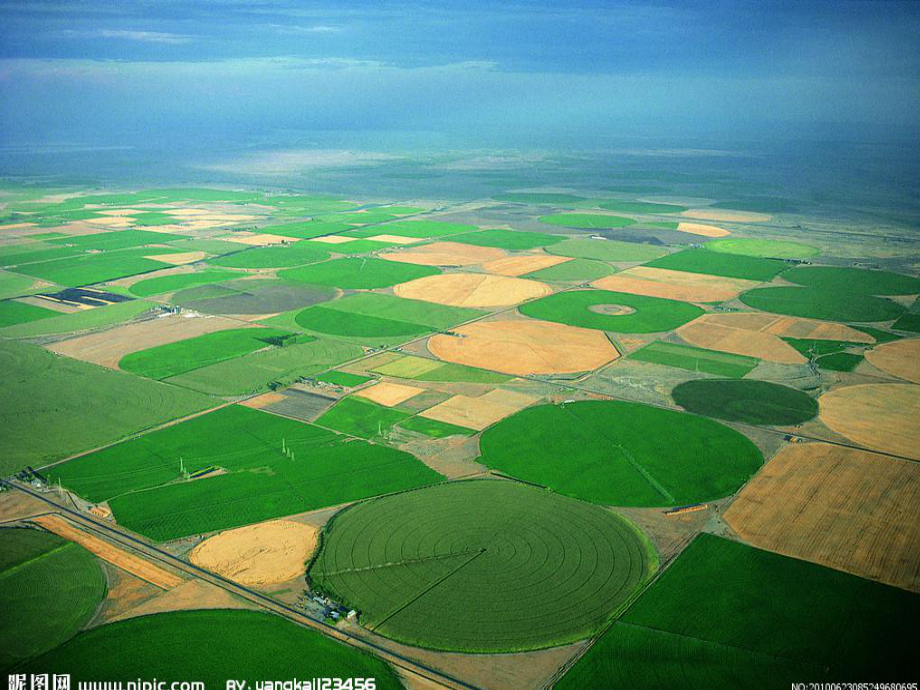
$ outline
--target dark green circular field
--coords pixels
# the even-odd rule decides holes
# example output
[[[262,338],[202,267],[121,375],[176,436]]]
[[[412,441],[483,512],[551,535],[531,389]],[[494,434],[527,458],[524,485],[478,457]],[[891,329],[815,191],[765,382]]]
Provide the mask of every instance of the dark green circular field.
[[[756,446],[744,435],[718,422],[691,414],[623,401],[585,401],[560,405],[544,405],[528,408],[503,420],[483,433],[480,443],[481,463],[509,475],[548,487],[560,493],[600,504],[618,506],[675,506],[716,499],[731,494],[747,481],[762,463],[762,457]]]
[[[704,313],[701,308],[685,302],[604,290],[577,290],[558,293],[521,305],[518,310],[523,314],[532,318],[558,322],[569,325],[622,333],[648,333],[672,330],[696,318]]]
[[[898,317],[904,310],[900,305],[890,300],[872,295],[831,289],[804,287],[765,287],[751,290],[742,294],[739,299],[748,306],[767,312],[823,320],[855,322],[872,322],[892,320]]]
[[[90,552],[80,546],[48,532],[30,529],[0,528],[0,663],[1,670],[55,647],[74,635],[89,621],[106,592],[105,578],[97,560]]]
[[[376,632],[404,643],[435,649],[474,652],[500,652],[544,648],[587,638],[606,622],[653,572],[656,560],[650,546],[632,524],[610,511],[516,482],[496,480],[473,480],[447,483],[364,502],[340,512],[326,527],[320,551],[307,574],[313,585],[360,612],[360,623]]]
[[[881,270],[869,270],[846,267],[816,266],[802,266],[783,272],[781,278],[800,285],[830,291],[840,291],[846,293],[857,293],[869,295],[900,295],[920,293],[920,278]]]
[[[403,687],[389,666],[377,658],[272,614],[242,610],[196,610],[147,615],[97,627],[82,633],[60,647],[30,662],[23,670],[38,673],[72,674],[73,688],[78,681],[131,681],[141,678],[165,681],[202,681],[209,690],[225,689],[228,678],[246,680],[252,689],[257,681],[323,677],[374,677],[380,690],[396,690]]]
[[[774,383],[754,380],[690,380],[673,388],[672,396],[676,403],[688,411],[729,421],[768,425],[797,425],[812,419],[818,412],[818,401],[801,391]]]
[[[715,239],[706,243],[705,248],[714,251],[725,253],[767,258],[788,259],[802,259],[820,254],[820,250],[814,246],[794,241],[728,237],[730,238]]]

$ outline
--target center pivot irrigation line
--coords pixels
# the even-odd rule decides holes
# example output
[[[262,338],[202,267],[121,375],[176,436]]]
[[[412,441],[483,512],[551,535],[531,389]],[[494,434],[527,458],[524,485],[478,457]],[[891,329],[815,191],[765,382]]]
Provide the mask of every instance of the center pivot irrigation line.
[[[399,606],[369,629],[375,631],[386,622],[405,609],[426,594],[455,574],[464,567],[484,553],[488,550],[484,548],[472,554],[471,557],[443,576],[435,581],[430,585],[411,597],[405,602]]]
[[[435,555],[384,563],[376,565],[353,568],[349,568],[335,571],[324,571],[323,576],[331,576],[350,573],[363,572],[387,568],[420,563],[435,560],[441,560],[463,556],[472,555],[478,555],[486,549],[480,549],[476,550],[466,551],[451,554]]]
[[[181,559],[177,556],[111,524],[60,504],[46,496],[18,483],[0,478],[0,484],[28,495],[49,505],[82,527],[97,532],[120,545],[140,552],[144,557],[165,563],[190,576],[207,582],[245,599],[300,626],[308,627],[337,641],[376,655],[392,665],[454,690],[482,690],[480,687],[447,674],[358,635],[326,624],[305,612],[278,601],[269,596]]]

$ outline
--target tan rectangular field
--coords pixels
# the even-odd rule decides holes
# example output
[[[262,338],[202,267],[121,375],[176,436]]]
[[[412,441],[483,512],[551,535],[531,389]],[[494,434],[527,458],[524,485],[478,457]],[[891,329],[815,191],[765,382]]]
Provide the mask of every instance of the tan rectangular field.
[[[441,403],[421,412],[419,416],[471,429],[481,430],[539,400],[541,398],[512,391],[496,389],[478,397],[470,397],[462,395],[456,395]]]
[[[571,260],[570,258],[545,254],[528,254],[524,255],[509,256],[487,261],[482,264],[483,269],[495,274],[514,277],[523,275],[566,262]]]
[[[387,382],[379,382],[353,394],[354,396],[366,399],[384,406],[391,407],[395,406],[423,392],[424,389],[406,385]]]
[[[832,444],[814,443],[785,446],[743,490],[724,514],[725,520],[741,537],[754,546],[820,564],[920,593],[920,524],[915,507],[920,504],[920,464]]]
[[[165,590],[171,589],[183,583],[184,579],[136,555],[126,551],[83,530],[79,529],[59,515],[45,515],[32,519],[46,529],[85,548],[98,557],[127,572]]]
[[[250,327],[237,321],[217,316],[203,316],[187,317],[180,315],[170,315],[128,324],[114,328],[48,344],[46,348],[51,351],[85,361],[116,369],[121,358],[130,353],[221,330]]]

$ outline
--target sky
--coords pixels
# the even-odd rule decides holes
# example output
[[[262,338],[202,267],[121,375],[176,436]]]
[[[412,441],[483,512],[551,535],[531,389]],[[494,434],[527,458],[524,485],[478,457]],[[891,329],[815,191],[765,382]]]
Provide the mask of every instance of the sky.
[[[920,2],[742,2],[534,2],[459,0],[448,2],[295,2],[281,0],[0,0],[0,147],[64,143],[124,145],[222,140],[252,146],[303,132],[369,132],[434,133],[473,145],[507,137],[546,143],[577,141],[586,146],[618,136],[667,137],[850,136],[863,140],[918,136],[920,125]]]

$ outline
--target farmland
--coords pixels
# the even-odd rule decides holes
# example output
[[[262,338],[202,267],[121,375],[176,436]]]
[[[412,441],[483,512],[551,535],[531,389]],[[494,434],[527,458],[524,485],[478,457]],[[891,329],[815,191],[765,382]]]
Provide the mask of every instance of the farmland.
[[[813,246],[799,242],[779,240],[737,238],[714,239],[706,244],[706,249],[725,253],[777,259],[803,259],[818,255],[821,251]]]
[[[208,285],[240,277],[240,274],[229,271],[215,270],[205,270],[195,272],[178,274],[147,279],[134,284],[130,289],[131,293],[140,297],[145,297],[164,293],[168,293],[200,285]]]
[[[770,281],[787,267],[784,262],[776,259],[709,251],[705,249],[687,249],[649,262],[645,265],[652,267],[749,280],[762,281]]]
[[[911,677],[910,650],[917,640],[907,623],[920,612],[919,597],[886,586],[705,534],[698,537],[666,572],[634,604],[560,682],[559,688],[589,688],[615,685],[622,680],[632,687],[651,689],[686,683],[690,687],[732,687],[733,681],[760,683],[763,679],[812,682],[871,677],[881,669],[889,679]],[[884,631],[898,628],[903,633],[893,639]],[[784,606],[771,606],[766,602],[783,602]],[[724,583],[714,589],[712,582]]]
[[[568,239],[560,243],[551,245],[545,250],[550,253],[576,258],[615,262],[637,262],[648,261],[663,256],[668,251],[650,245],[612,240],[580,239]]]
[[[615,215],[582,213],[561,213],[553,215],[542,216],[538,219],[543,223],[571,228],[586,229],[599,229],[620,228],[635,225],[636,221],[630,218]]]
[[[384,287],[439,273],[433,268],[392,262],[374,258],[345,258],[297,268],[280,271],[279,276],[285,280],[336,287],[344,289],[371,289]]]
[[[364,653],[328,639],[319,634],[267,613],[248,611],[217,610],[176,612],[145,616],[111,624],[85,632],[56,650],[37,659],[25,668],[38,672],[69,673],[75,681],[131,681],[147,675],[161,679],[195,678],[213,687],[224,684],[228,674],[226,659],[233,658],[235,678],[253,683],[269,678],[308,678],[324,676],[353,677],[373,677],[381,690],[397,690],[402,687],[392,670],[384,663]],[[190,653],[190,648],[204,639],[225,652],[220,655]],[[95,651],[101,648],[112,649],[111,653],[98,658]]]
[[[245,524],[438,481],[441,477],[404,452],[360,442],[344,443],[342,438],[318,427],[239,406],[231,406],[73,460],[56,468],[51,476],[92,501],[108,500],[121,525],[161,541]],[[217,465],[228,472],[196,481],[181,481],[184,472],[191,473]]]
[[[87,623],[106,592],[105,580],[97,560],[83,548],[49,533],[35,530],[2,528],[0,532],[0,605],[4,618],[0,631],[0,670],[6,671],[18,663],[54,648],[74,635]]]
[[[549,245],[562,241],[564,237],[557,235],[531,232],[525,233],[499,229],[493,229],[452,236],[450,241],[481,246],[501,248],[511,250],[523,250],[532,249]]]
[[[602,290],[580,290],[552,295],[520,306],[519,311],[529,317],[562,323],[573,326],[624,333],[648,333],[672,330],[703,314],[703,310],[694,305],[667,299]]]
[[[725,377],[740,378],[751,372],[757,365],[758,361],[754,358],[684,345],[655,341],[630,354],[630,359],[668,366]]]
[[[831,321],[875,322],[886,321],[897,318],[903,311],[903,307],[890,300],[873,295],[822,288],[796,287],[762,287],[742,294],[740,300],[748,306],[768,312]]]
[[[920,293],[920,280],[914,277],[892,272],[821,266],[810,266],[791,269],[783,274],[783,278],[793,283],[822,290],[871,295],[900,295]]]
[[[214,405],[214,400],[197,393],[141,379],[68,358],[56,356],[37,346],[0,340],[0,441],[5,451],[1,466],[4,472],[16,471],[29,464],[40,465],[95,446]],[[28,388],[28,396],[22,396],[23,385]]]
[[[173,294],[170,299],[171,303],[206,314],[274,314],[305,307],[330,300],[337,294],[333,288],[294,283],[275,279],[260,279],[231,280],[217,284],[185,289]]]
[[[134,256],[119,252],[107,252],[98,254],[87,254],[18,266],[13,269],[15,272],[41,279],[63,286],[76,287],[93,284],[139,274],[147,273],[168,267],[168,264],[139,256]],[[164,250],[150,250],[163,254],[168,253]]]
[[[261,247],[249,249],[214,259],[208,262],[213,265],[230,268],[271,268],[294,267],[306,264],[310,264],[325,260],[330,257],[330,252],[307,242],[298,242],[287,246]]]
[[[678,405],[691,412],[729,421],[745,422],[750,424],[795,425],[803,423],[815,417],[818,411],[817,401],[801,391],[774,383],[754,380],[698,380],[681,383],[671,393]]]
[[[366,502],[342,512],[327,528],[322,547],[308,574],[313,584],[360,609],[363,624],[388,637],[428,648],[477,652],[533,649],[581,639],[595,631],[619,608],[623,606],[655,568],[655,554],[631,524],[613,513],[514,483],[499,481],[456,482]]]
[[[710,500],[730,494],[750,478],[763,461],[760,452],[745,436],[712,420],[635,403],[616,401],[589,401],[531,407],[507,418],[485,432],[480,441],[481,462],[506,474],[548,487],[560,493],[600,504],[619,506],[657,506],[680,505]]]

